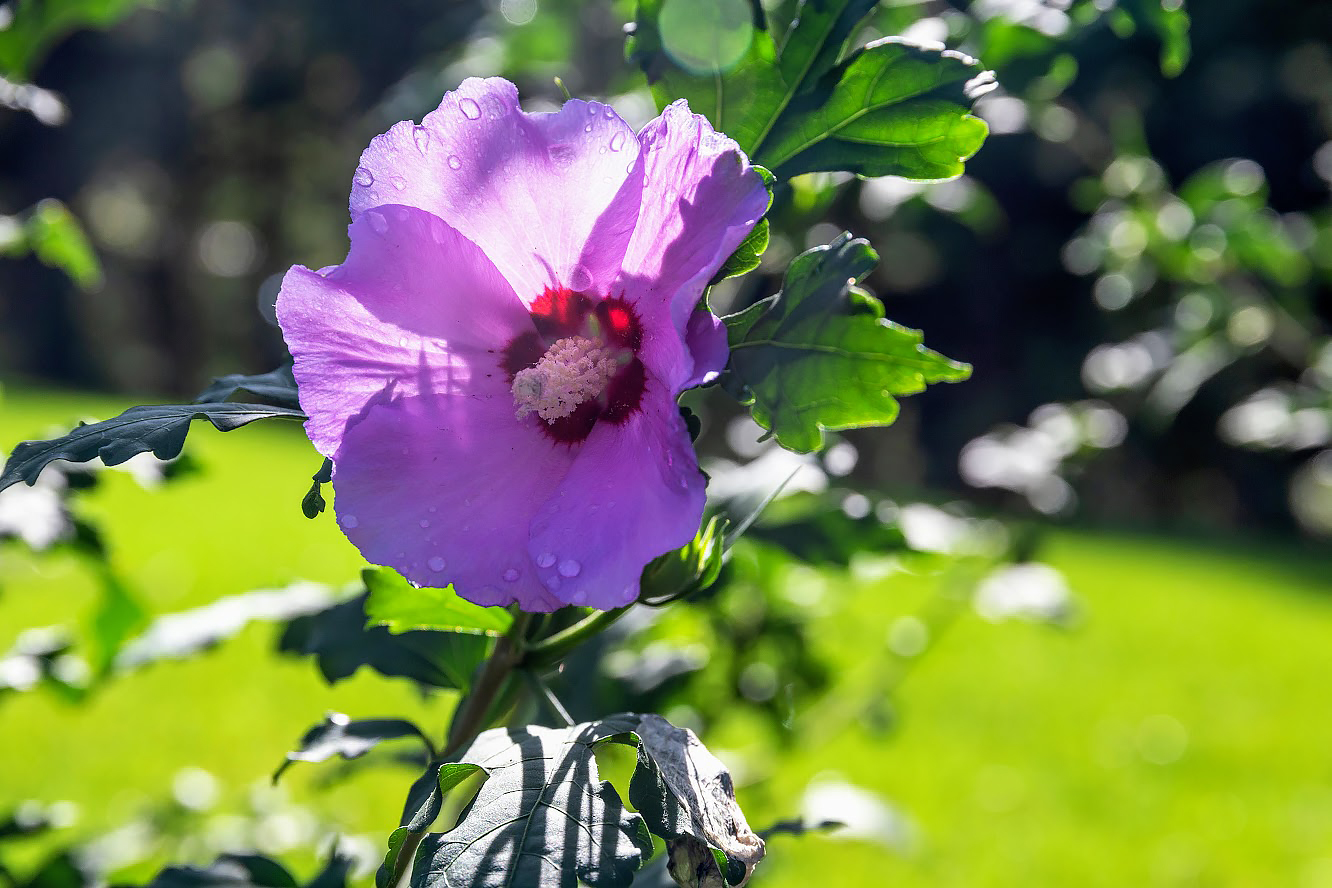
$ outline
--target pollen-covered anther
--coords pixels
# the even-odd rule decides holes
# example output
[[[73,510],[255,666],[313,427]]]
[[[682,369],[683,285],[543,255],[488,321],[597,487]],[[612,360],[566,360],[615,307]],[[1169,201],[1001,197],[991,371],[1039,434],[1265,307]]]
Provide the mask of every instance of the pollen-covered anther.
[[[601,396],[622,365],[616,350],[582,336],[572,336],[557,340],[534,365],[515,374],[512,385],[517,417],[522,418],[534,411],[548,423],[571,415],[579,405]]]

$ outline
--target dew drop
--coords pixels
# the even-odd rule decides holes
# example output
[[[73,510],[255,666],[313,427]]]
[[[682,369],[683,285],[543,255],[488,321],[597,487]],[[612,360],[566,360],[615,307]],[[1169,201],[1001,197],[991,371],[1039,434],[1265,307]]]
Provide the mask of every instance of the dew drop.
[[[432,514],[437,512],[438,508],[435,506],[430,506],[428,510]]]
[[[423,518],[418,522],[420,527],[424,529],[430,527],[430,520]]]
[[[587,109],[589,116],[596,116],[596,105],[589,104]]]
[[[535,559],[538,566],[542,568],[548,568],[555,564],[556,556],[552,553],[546,552],[541,554]]]
[[[465,98],[460,101],[459,106],[463,114],[467,119],[474,120],[480,119],[481,111],[480,107],[476,101],[470,98]]]
[[[581,566],[579,562],[571,558],[560,563],[558,570],[561,575],[567,578],[572,578],[577,576],[581,570]]]
[[[462,164],[460,159],[455,155],[450,155],[447,159],[447,163],[450,168],[456,170],[460,169]]]
[[[520,571],[517,569],[512,567],[505,570],[502,575],[504,580],[507,582],[514,582],[518,580],[520,576]]]
[[[575,265],[571,270],[569,276],[569,285],[571,290],[583,292],[592,286],[592,275],[583,265]]]
[[[423,125],[416,125],[414,128],[413,138],[418,151],[423,155],[428,154],[430,142],[430,131]]]
[[[445,569],[446,565],[446,561],[442,557],[434,556],[428,560],[427,564],[432,571],[439,572]]]
[[[342,523],[345,528],[352,529],[356,528],[359,524],[358,518],[354,515],[349,514],[342,517]]]
[[[362,187],[368,187],[374,184],[374,175],[368,170],[362,167],[357,169],[354,178],[355,184]]]
[[[553,591],[559,589],[562,583],[562,582],[559,576],[551,576],[545,580],[545,585]]]
[[[400,337],[397,344],[401,347],[407,347],[409,343],[408,339],[405,337]]]
[[[500,594],[499,590],[492,586],[486,585],[479,590],[478,597],[484,600],[497,600],[500,598]]]
[[[403,177],[394,175],[396,176],[391,177],[390,181],[392,185],[396,190],[401,191],[406,188],[406,181]]]
[[[382,213],[376,212],[367,213],[370,226],[376,233],[382,235],[387,232],[388,225],[387,220]]]
[[[590,124],[585,125],[584,130],[585,132],[590,133],[592,132],[593,128],[592,124],[588,123]]]
[[[570,596],[571,603],[580,605],[585,603],[587,600],[587,594],[585,590],[578,590]]]
[[[608,106],[604,108],[604,117],[607,119],[613,119],[615,115],[614,109]]]
[[[623,132],[618,132],[612,136],[609,147],[611,151],[618,152],[623,148],[625,140],[625,136]]]

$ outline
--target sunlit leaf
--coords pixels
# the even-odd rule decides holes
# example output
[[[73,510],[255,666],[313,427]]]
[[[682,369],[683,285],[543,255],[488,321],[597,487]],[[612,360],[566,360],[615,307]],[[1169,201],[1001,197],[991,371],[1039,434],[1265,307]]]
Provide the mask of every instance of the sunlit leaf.
[[[34,0],[9,5],[13,16],[7,28],[0,30],[0,74],[8,78],[27,80],[50,47],[69,33],[81,27],[107,27],[139,6],[155,5],[155,0]]]
[[[385,626],[394,634],[414,630],[436,630],[497,636],[506,632],[513,622],[513,616],[501,607],[484,607],[462,599],[451,588],[416,588],[392,569],[366,569],[361,575],[370,594],[365,607],[370,625]]]
[[[722,46],[691,35],[708,21],[718,0],[640,0],[627,54],[643,69],[660,108],[680,97],[739,143],[751,159],[783,178],[820,170],[844,170],[872,176],[893,174],[921,180],[947,179],[962,173],[963,162],[978,150],[987,132],[984,122],[969,114],[971,101],[993,86],[993,76],[963,54],[889,38],[844,54],[860,22],[876,4],[871,0],[804,0],[780,48],[775,43],[759,0],[727,0],[722,6],[748,5],[748,21],[729,15],[723,41],[745,49],[721,55],[700,50]],[[729,31],[749,35],[747,45]]]
[[[637,727],[635,717],[615,717],[603,721],[556,730],[534,726],[486,731],[459,757],[462,762],[485,770],[487,779],[455,828],[445,833],[427,834],[417,851],[411,879],[411,888],[444,888],[448,886],[524,886],[528,888],[573,888],[580,882],[599,888],[615,888],[632,884],[633,874],[652,853],[651,839],[642,818],[628,811],[612,785],[600,779],[593,749],[598,744]]]
[[[23,442],[15,448],[0,477],[0,490],[20,481],[32,485],[46,465],[59,458],[73,462],[84,462],[100,457],[107,466],[117,465],[140,453],[151,452],[160,459],[172,459],[181,453],[191,421],[205,418],[220,431],[230,431],[258,420],[275,418],[303,420],[306,416],[296,409],[249,404],[218,403],[214,404],[133,407],[113,419],[79,426],[63,437],[45,441]]]
[[[823,445],[823,431],[891,424],[900,410],[895,396],[919,393],[930,383],[959,381],[968,378],[971,368],[923,347],[920,333],[885,320],[881,302],[853,284],[866,276],[877,263],[877,256],[865,240],[844,234],[829,245],[810,250],[793,260],[781,291],[726,319],[732,356],[722,384],[751,408],[754,420],[774,434],[781,445],[797,452],[811,452]]]

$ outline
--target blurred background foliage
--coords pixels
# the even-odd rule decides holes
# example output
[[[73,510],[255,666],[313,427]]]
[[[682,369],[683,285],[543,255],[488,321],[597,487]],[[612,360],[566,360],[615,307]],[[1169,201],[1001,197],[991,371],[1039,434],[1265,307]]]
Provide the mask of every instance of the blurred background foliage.
[[[846,230],[868,238],[883,259],[867,282],[895,321],[926,330],[931,346],[975,366],[973,379],[906,400],[894,429],[846,433],[812,463],[755,443],[758,429],[716,392],[694,395],[715,500],[741,515],[794,470],[789,489],[732,555],[720,589],[670,609],[640,611],[553,681],[575,718],[622,708],[651,709],[701,730],[734,769],[753,826],[844,819],[842,837],[777,838],[755,884],[802,885],[840,871],[846,884],[1332,884],[1332,787],[1318,659],[1326,645],[1332,523],[1332,8],[1299,0],[1214,0],[1188,8],[1154,0],[896,1],[879,8],[860,39],[899,33],[978,55],[1001,83],[978,107],[992,134],[961,179],[934,185],[818,174],[780,183],[771,243],[758,274],[716,288],[714,305],[738,308],[775,290],[791,257]],[[0,252],[17,260],[0,263],[0,443],[41,435],[79,415],[111,416],[131,400],[193,396],[216,374],[266,371],[286,358],[271,312],[281,273],[294,262],[318,268],[344,258],[348,180],[365,143],[398,119],[422,117],[462,77],[502,74],[517,82],[529,110],[557,107],[563,92],[608,99],[635,126],[655,115],[640,73],[622,59],[630,0],[398,0],[390,12],[341,0],[208,3],[51,0],[0,5]],[[288,778],[277,792],[251,786],[324,710],[413,715],[437,737],[445,721],[432,699],[365,669],[330,689],[308,662],[272,659],[273,638],[244,625],[289,620],[335,601],[361,562],[326,521],[305,522],[297,505],[319,460],[293,428],[194,440],[166,489],[147,495],[118,473],[56,474],[0,504],[0,791],[0,812],[29,798],[0,829],[0,880],[72,888],[79,868],[144,883],[161,863],[253,847],[314,865],[312,848],[335,832],[371,860],[398,813],[406,770],[393,750]],[[287,590],[264,605],[209,611],[196,648],[242,633],[212,657],[153,667],[172,652],[138,644],[154,618],[262,586]],[[80,800],[77,861],[57,855],[71,810],[56,800]],[[1013,617],[1043,624],[995,633],[989,623]],[[779,31],[796,5],[765,2]],[[321,594],[287,588],[296,576],[326,584]],[[1208,532],[1157,542],[1142,531]],[[180,702],[205,696],[217,720]],[[1080,532],[1039,530],[1076,517]]]

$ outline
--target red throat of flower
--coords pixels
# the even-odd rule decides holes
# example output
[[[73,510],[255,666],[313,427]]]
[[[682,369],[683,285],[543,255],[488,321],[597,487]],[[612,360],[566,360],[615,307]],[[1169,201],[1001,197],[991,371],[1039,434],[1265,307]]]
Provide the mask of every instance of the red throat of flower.
[[[645,386],[645,370],[638,356],[642,340],[641,325],[632,307],[623,298],[611,297],[598,300],[586,294],[563,288],[546,288],[529,309],[535,329],[513,339],[503,350],[502,365],[508,375],[518,418],[537,424],[551,439],[572,445],[585,439],[600,419],[620,425],[639,409]]]

